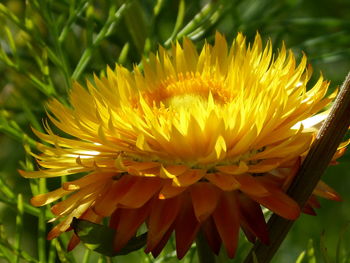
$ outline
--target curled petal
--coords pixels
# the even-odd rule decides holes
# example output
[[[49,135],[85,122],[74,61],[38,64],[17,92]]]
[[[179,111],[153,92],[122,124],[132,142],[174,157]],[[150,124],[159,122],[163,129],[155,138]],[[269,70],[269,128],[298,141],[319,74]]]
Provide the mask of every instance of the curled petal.
[[[189,249],[200,227],[200,225],[195,216],[193,207],[189,196],[186,194],[183,198],[183,204],[179,214],[176,220],[175,225],[176,246],[177,256],[179,259],[183,258],[186,253]]]
[[[219,234],[226,249],[227,253],[230,258],[233,258],[237,249],[239,228],[239,221],[238,206],[236,198],[234,192],[226,192],[221,194],[221,198],[213,215],[214,221],[217,228]]]
[[[148,216],[151,210],[151,206],[152,200],[143,206],[137,209],[117,209],[114,213],[118,214],[119,219],[115,225],[113,225],[117,231],[116,232],[114,240],[114,248],[116,252],[120,251],[135,234],[137,230],[145,220]]]
[[[159,255],[166,244],[166,243],[169,239],[174,229],[174,226],[172,225],[163,236],[162,238],[158,243],[152,250],[151,252],[154,258],[155,258]]]
[[[269,242],[268,232],[267,227],[264,216],[261,209],[260,205],[252,200],[244,194],[239,193],[236,195],[239,202],[240,220],[243,228],[247,231],[253,234],[253,237],[258,237],[264,244],[268,244]]]
[[[235,175],[235,179],[237,180],[240,185],[239,189],[245,193],[256,196],[265,196],[269,195],[269,191],[257,180],[252,176],[249,174],[242,174],[238,175]]]
[[[267,185],[264,186],[269,190],[270,194],[266,196],[257,197],[259,196],[257,196],[249,195],[251,199],[252,199],[284,218],[291,220],[294,220],[298,218],[300,214],[300,208],[297,203],[281,190],[279,188],[275,187],[267,187]]]
[[[128,175],[124,175],[118,180],[112,181],[108,187],[109,187],[103,195],[101,195],[97,198],[93,208],[95,212],[99,215],[104,216],[108,216],[112,214],[116,208],[118,203],[121,199],[123,197],[129,192],[136,183],[139,178],[132,176]]]
[[[212,183],[218,187],[225,191],[231,191],[239,188],[240,187],[240,183],[238,182],[234,176],[222,174],[220,173],[207,173],[205,177],[207,179]]]
[[[135,184],[129,190],[126,194],[122,196],[119,202],[119,204],[127,208],[138,208],[142,206],[151,198],[158,193],[158,192],[162,185],[162,180],[159,178],[138,178]]]
[[[80,242],[80,240],[78,236],[74,233],[73,234],[67,246],[67,251],[69,252],[73,250]]]
[[[159,195],[159,199],[166,199],[171,198],[180,194],[186,190],[187,189],[186,187],[182,187],[174,186],[173,185],[172,181],[166,181],[160,191]]]
[[[220,192],[218,188],[206,182],[199,182],[191,186],[190,191],[193,206],[196,217],[198,221],[202,223],[203,222],[211,215],[216,208],[218,201],[220,197]]]
[[[205,222],[203,222],[201,226],[205,237],[208,243],[208,244],[213,251],[214,253],[218,255],[220,251],[221,245],[222,242],[215,223],[213,219],[213,217],[209,217]]]
[[[146,253],[152,251],[156,248],[168,231],[175,220],[178,214],[181,207],[181,198],[177,197],[172,198],[164,200],[159,200],[155,201],[154,205],[152,208],[148,222],[148,232],[146,249]]]
[[[68,194],[70,191],[65,190],[61,188],[58,189],[48,193],[38,195],[33,197],[30,202],[34,206],[42,206],[51,203]]]
[[[313,193],[317,195],[325,198],[328,199],[336,201],[340,201],[342,200],[341,198],[335,190],[330,187],[322,181],[319,181]]]
[[[182,187],[186,187],[195,183],[205,176],[205,171],[201,169],[191,169],[184,173],[173,179],[173,185]]]

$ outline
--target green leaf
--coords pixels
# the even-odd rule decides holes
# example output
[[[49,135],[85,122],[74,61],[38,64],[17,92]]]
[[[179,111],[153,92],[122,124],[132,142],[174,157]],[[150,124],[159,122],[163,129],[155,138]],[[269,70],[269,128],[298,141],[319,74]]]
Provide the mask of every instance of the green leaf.
[[[74,218],[71,225],[75,233],[86,247],[98,253],[111,257],[119,255],[124,255],[137,250],[143,247],[146,243],[147,233],[132,238],[121,251],[116,252],[113,247],[113,241],[116,234],[115,230],[103,225],[96,224],[85,220]]]

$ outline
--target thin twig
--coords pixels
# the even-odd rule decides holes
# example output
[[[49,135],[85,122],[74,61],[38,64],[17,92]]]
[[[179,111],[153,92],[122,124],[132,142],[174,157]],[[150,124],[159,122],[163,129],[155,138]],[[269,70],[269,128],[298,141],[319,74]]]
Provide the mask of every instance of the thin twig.
[[[328,117],[317,135],[316,139],[297,174],[287,193],[291,197],[302,207],[303,207],[309,198],[324,172],[328,166],[338,146],[341,142],[350,124],[350,72],[346,78],[341,88],[338,96]],[[294,222],[289,220],[284,219],[274,214],[269,220],[268,225],[271,243],[268,247],[259,242],[254,245],[243,263],[253,263],[253,252],[255,253],[259,263],[268,263],[272,258],[290,230]]]

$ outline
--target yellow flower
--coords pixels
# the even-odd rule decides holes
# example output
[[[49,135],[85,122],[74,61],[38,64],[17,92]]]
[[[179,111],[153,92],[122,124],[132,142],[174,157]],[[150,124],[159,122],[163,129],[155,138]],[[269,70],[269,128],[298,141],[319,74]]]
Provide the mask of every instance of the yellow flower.
[[[94,84],[87,82],[87,90],[76,83],[70,95],[71,108],[54,99],[49,105],[49,118],[54,125],[69,136],[55,135],[46,122],[46,133],[35,132],[45,144],[38,144],[41,155],[34,155],[42,169],[35,172],[21,172],[26,177],[53,177],[76,174],[76,179],[65,183],[57,190],[36,196],[32,200],[32,205],[39,206],[49,204],[68,194],[67,199],[52,206],[52,213],[63,220],[50,231],[49,240],[69,229],[73,216],[99,223],[103,217],[110,217],[110,226],[118,231],[113,245],[117,252],[134,236],[140,226],[145,222],[148,229],[146,251],[158,256],[173,231],[176,236],[177,256],[183,258],[201,228],[213,252],[218,253],[222,242],[230,258],[234,257],[240,226],[252,242],[257,237],[267,244],[268,236],[265,220],[260,205],[287,219],[296,219],[300,213],[300,207],[284,193],[310,147],[319,125],[327,117],[327,112],[318,113],[331,102],[335,94],[325,97],[329,83],[321,77],[313,87],[305,87],[312,74],[304,55],[298,65],[292,52],[282,46],[277,56],[273,54],[270,40],[263,49],[259,34],[252,45],[247,45],[243,35],[239,33],[230,48],[222,35],[216,34],[215,45],[205,44],[199,54],[190,40],[184,39],[182,46],[177,42],[170,51],[160,48],[157,54],[151,54],[148,60],[143,60],[143,72],[136,66],[132,72],[119,65],[115,70],[107,69],[107,77],[94,78]],[[321,181],[314,193],[330,199],[339,199],[338,195]],[[314,195],[303,210],[312,214],[319,205]],[[343,152],[345,144],[338,149],[335,159]],[[70,249],[79,240],[75,237],[71,240]]]

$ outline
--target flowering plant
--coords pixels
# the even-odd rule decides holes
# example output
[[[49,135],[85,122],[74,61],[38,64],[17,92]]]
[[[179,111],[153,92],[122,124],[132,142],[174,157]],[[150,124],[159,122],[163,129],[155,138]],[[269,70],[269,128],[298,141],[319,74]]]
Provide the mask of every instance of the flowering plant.
[[[344,154],[348,141],[340,143],[347,127],[347,81],[343,86],[336,101],[338,89],[332,89],[322,75],[315,80],[305,54],[299,59],[283,44],[278,51],[273,49],[272,40],[262,41],[259,34],[255,34],[255,40],[249,40],[241,33],[226,33],[226,37],[213,30],[234,6],[230,1],[216,1],[208,3],[184,26],[186,6],[184,1],[179,1],[175,27],[169,37],[162,41],[155,22],[165,10],[162,1],[153,7],[151,22],[147,22],[148,9],[136,0],[95,6],[88,1],[50,5],[41,0],[26,3],[25,24],[12,5],[0,5],[0,12],[8,25],[5,29],[8,44],[1,50],[0,57],[7,69],[12,70],[37,90],[26,97],[26,89],[16,92],[22,99],[22,107],[35,135],[25,129],[29,123],[17,124],[10,100],[5,100],[0,129],[23,143],[27,154],[19,172],[29,180],[34,197],[29,205],[2,181],[0,189],[5,196],[1,200],[17,207],[15,246],[3,238],[6,250],[15,251],[14,261],[22,259],[32,262],[37,260],[21,250],[21,232],[24,214],[28,213],[39,218],[38,257],[40,262],[54,262],[57,253],[61,260],[74,262],[74,249],[80,243],[101,254],[100,258],[108,260],[137,250],[150,253],[161,261],[169,255],[169,247],[174,241],[177,258],[190,259],[196,249],[201,262],[216,260],[214,255],[236,257],[237,246],[247,243],[238,235],[241,229],[247,240],[253,243],[259,262],[269,262],[258,248],[263,245],[273,251],[284,237],[277,229],[288,232],[283,222],[294,222],[302,212],[313,215],[320,204],[316,196],[339,201],[341,196],[319,178],[328,164],[336,164],[339,157]],[[66,47],[82,32],[86,34],[86,45],[75,62],[76,54]],[[106,55],[115,44],[119,57],[102,62],[95,59],[97,51]],[[33,69],[18,50],[33,51],[38,68]],[[120,62],[89,78],[84,86],[82,75],[83,71],[99,71],[115,61]],[[128,40],[119,45],[124,36],[117,33],[123,27],[128,28]],[[69,10],[67,20],[63,15],[55,22],[56,10]],[[36,112],[37,101],[44,101],[46,114]],[[15,97],[8,86],[2,96]],[[50,249],[46,248],[45,236],[52,241]],[[46,234],[46,220],[54,225]],[[46,39],[43,33],[47,27],[52,36]],[[90,251],[83,259],[88,263]],[[266,225],[271,212],[275,214]],[[104,17],[99,11],[108,10]],[[138,59],[141,64],[131,66]],[[43,126],[37,121],[44,118]],[[73,253],[67,253],[62,245]],[[47,207],[42,209],[30,205]]]

